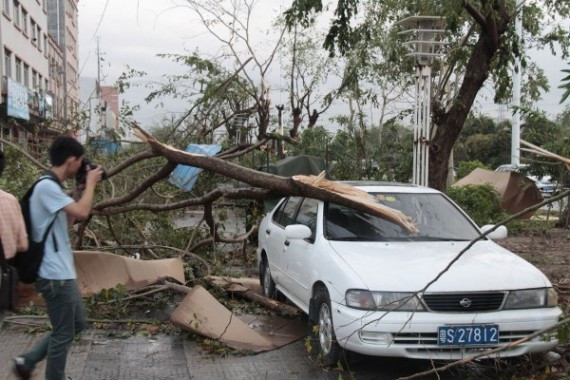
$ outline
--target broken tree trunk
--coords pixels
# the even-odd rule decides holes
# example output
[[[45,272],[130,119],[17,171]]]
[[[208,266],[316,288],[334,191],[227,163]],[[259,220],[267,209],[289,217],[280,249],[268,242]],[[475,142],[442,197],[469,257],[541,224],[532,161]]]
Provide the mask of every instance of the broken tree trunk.
[[[282,315],[293,316],[298,316],[302,314],[301,310],[296,307],[288,305],[279,301],[266,297],[256,292],[243,284],[239,279],[235,279],[219,277],[211,277],[206,279],[212,284],[220,286],[228,292],[258,303],[261,305],[266,307],[271,310],[278,312]]]

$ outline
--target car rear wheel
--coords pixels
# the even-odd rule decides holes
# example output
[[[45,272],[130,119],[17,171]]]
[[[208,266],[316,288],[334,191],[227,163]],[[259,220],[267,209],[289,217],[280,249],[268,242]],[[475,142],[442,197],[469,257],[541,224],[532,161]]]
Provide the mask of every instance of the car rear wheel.
[[[268,260],[266,257],[264,257],[260,266],[260,283],[262,290],[262,294],[266,297],[271,298],[275,298],[276,292],[276,287],[275,283],[272,278]]]
[[[319,290],[315,298],[317,314],[316,315],[317,320],[313,322],[309,319],[309,335],[311,338],[314,355],[319,358],[324,366],[328,367],[336,365],[341,357],[342,349],[336,339],[332,318],[332,310],[329,296],[327,290]]]

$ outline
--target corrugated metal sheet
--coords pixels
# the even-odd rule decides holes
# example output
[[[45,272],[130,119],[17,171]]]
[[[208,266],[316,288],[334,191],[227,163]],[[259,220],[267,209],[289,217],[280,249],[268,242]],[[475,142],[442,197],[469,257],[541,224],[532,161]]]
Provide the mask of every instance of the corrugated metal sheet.
[[[203,169],[185,165],[181,165],[179,164],[170,175],[169,182],[187,192],[192,190],[197,180],[199,174]],[[189,144],[185,151],[190,153],[203,155],[206,156],[213,156],[222,150],[222,145],[193,144]]]

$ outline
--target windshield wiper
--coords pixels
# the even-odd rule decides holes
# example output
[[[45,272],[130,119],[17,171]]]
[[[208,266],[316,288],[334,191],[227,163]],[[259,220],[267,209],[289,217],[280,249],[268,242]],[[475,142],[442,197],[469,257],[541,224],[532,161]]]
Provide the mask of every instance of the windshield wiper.
[[[470,239],[461,238],[445,237],[422,236],[421,236],[417,236],[413,237],[414,241],[470,241]]]
[[[361,241],[365,242],[370,241],[385,241],[385,238],[371,237],[352,236],[348,237],[332,237],[328,236],[327,239],[334,241]]]

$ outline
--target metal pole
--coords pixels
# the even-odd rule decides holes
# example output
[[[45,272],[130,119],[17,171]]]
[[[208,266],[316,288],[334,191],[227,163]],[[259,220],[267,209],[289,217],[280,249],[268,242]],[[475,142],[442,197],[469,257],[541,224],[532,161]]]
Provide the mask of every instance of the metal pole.
[[[418,66],[416,72],[415,101],[414,114],[413,137],[413,174],[412,183],[417,185],[419,183],[418,178],[418,172],[419,136],[419,124],[420,116],[419,118],[420,108],[419,106],[420,102],[420,82],[421,76],[420,69]]]
[[[424,126],[425,138],[423,142],[424,146],[424,180],[422,184],[424,186],[428,186],[429,182],[429,143],[430,139],[431,113],[431,66],[424,66],[425,74],[424,78],[425,82],[425,87],[426,89],[424,97],[425,107],[425,115]]]
[[[511,165],[517,168],[520,164],[520,126],[521,120],[519,108],[520,107],[521,91],[522,70],[520,57],[515,57],[515,69],[513,75],[513,92],[512,105],[513,109],[512,124],[511,155]],[[519,51],[522,55],[522,0],[516,0],[516,8],[518,12],[515,22],[515,33],[518,39]]]

